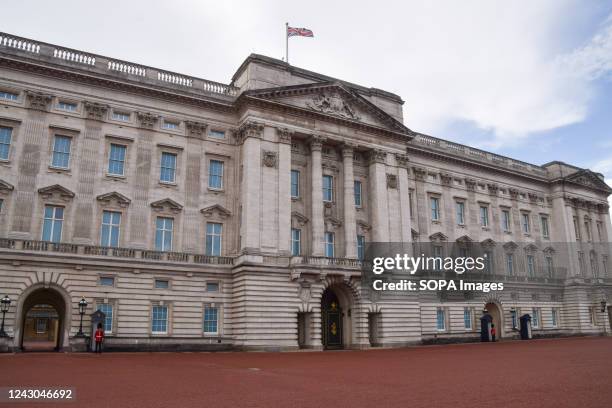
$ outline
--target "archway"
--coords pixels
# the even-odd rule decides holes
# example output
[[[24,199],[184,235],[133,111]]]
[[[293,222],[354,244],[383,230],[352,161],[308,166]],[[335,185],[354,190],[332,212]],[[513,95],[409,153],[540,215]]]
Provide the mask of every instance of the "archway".
[[[18,315],[20,315],[20,323],[16,338],[19,348],[24,351],[58,351],[68,344],[69,316],[69,308],[64,295],[55,289],[40,287],[26,292],[23,299],[18,307]]]
[[[340,285],[333,285],[324,290],[321,299],[321,323],[322,327],[321,334],[321,338],[324,349],[340,349],[352,346],[353,326],[352,311],[353,303],[351,294],[344,288]]]
[[[492,324],[494,324],[496,329],[496,340],[502,339],[503,334],[502,315],[500,307],[495,303],[489,303],[485,304],[485,308],[492,319]]]

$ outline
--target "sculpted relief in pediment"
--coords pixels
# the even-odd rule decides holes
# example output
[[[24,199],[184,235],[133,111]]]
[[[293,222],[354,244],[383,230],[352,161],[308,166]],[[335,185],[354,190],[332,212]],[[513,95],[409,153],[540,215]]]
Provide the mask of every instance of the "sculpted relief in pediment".
[[[316,95],[306,102],[306,106],[314,110],[327,114],[339,116],[350,119],[359,120],[360,117],[353,107],[348,103],[336,92],[326,93]]]

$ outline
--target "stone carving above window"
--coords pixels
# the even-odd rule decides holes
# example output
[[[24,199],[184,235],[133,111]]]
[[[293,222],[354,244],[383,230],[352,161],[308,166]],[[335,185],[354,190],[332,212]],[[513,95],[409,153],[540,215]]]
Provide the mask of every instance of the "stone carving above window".
[[[386,175],[387,181],[387,187],[391,189],[397,189],[398,184],[397,180],[397,176],[394,174],[388,174]]]
[[[336,92],[325,93],[314,96],[312,100],[306,102],[307,107],[320,112],[341,117],[358,120],[359,116],[353,108]]]
[[[146,112],[136,112],[136,114],[141,126],[145,128],[153,128],[159,119],[159,116]]]
[[[206,131],[207,127],[207,124],[201,122],[193,121],[185,121],[185,126],[189,135],[192,136],[197,137],[195,136],[200,137],[204,135]]]
[[[4,194],[13,190],[14,190],[14,186],[9,183],[4,181],[0,179],[0,194]]]
[[[293,211],[291,214],[292,219],[294,219],[297,223],[300,226],[304,226],[309,221],[307,217],[296,211]]]
[[[72,191],[58,184],[56,184],[51,186],[45,187],[38,190],[39,193],[43,199],[48,199],[55,198],[59,199],[63,201],[70,201],[76,195]]]
[[[115,191],[107,193],[97,196],[96,198],[102,205],[107,207],[112,206],[123,208],[127,207],[132,202],[129,198]]]
[[[166,198],[161,200],[154,202],[150,204],[154,211],[159,212],[168,212],[176,214],[183,210],[183,206],[173,200],[169,198]]]
[[[217,204],[201,209],[200,211],[206,218],[217,217],[223,219],[227,218],[227,217],[231,216],[231,212],[222,206]]]
[[[91,119],[101,121],[105,119],[109,106],[94,102],[85,101],[83,105],[88,119]]]

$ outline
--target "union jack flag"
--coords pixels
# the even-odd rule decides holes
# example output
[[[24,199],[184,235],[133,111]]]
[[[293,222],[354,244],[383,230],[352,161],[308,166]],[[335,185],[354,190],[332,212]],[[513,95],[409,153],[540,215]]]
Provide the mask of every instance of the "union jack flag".
[[[287,27],[287,36],[290,37],[295,36],[314,37],[313,31],[305,28]]]

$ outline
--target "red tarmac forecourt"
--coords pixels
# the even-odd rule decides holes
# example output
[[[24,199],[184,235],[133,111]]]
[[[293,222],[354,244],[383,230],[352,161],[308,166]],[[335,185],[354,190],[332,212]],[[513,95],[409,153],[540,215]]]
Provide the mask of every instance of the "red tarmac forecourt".
[[[14,403],[0,403],[0,407],[147,407],[216,407],[291,407],[370,407],[496,407],[537,407],[612,408],[612,337],[598,337],[421,347],[382,350],[280,353],[115,353],[102,354],[26,353],[0,355],[0,386],[62,386],[76,389],[76,402]]]

